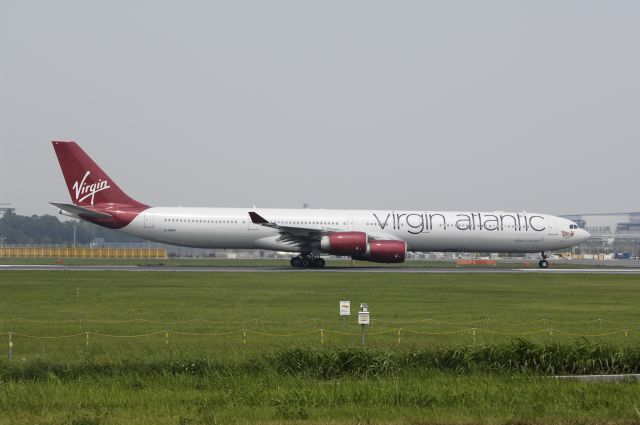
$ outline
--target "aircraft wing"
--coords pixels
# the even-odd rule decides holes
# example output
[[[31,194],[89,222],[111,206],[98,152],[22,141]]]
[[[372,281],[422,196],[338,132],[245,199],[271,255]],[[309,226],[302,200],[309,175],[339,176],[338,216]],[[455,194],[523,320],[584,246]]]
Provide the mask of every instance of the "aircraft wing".
[[[320,228],[297,226],[285,226],[270,222],[255,212],[249,212],[252,223],[275,229],[282,235],[278,238],[278,242],[285,242],[306,243],[319,240],[323,236],[337,230],[324,228]]]
[[[284,242],[307,243],[313,241],[319,241],[321,237],[333,232],[341,232],[345,230],[337,229],[313,227],[281,225],[270,222],[255,212],[248,212],[249,216],[254,224],[265,226],[276,230],[282,235],[278,238],[278,242]],[[399,238],[383,233],[374,233],[367,234],[369,240],[395,240]]]
[[[66,213],[76,217],[82,216],[98,219],[109,219],[113,218],[111,214],[106,213],[102,212],[92,209],[71,204],[55,203],[51,202],[50,204],[58,208],[62,211],[65,211]]]

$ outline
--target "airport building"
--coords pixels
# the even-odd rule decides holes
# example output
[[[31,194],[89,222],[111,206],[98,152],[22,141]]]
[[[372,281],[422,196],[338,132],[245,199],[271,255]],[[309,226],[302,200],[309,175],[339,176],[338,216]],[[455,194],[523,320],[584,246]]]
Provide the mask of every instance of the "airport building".
[[[15,213],[15,208],[11,207],[11,205],[7,203],[0,203],[0,218],[4,216],[7,213]]]
[[[624,213],[607,213],[569,215],[564,217],[574,221],[581,227],[590,232],[593,237],[573,249],[573,254],[585,256],[597,255],[618,259],[635,259],[640,258],[640,212],[626,212]]]

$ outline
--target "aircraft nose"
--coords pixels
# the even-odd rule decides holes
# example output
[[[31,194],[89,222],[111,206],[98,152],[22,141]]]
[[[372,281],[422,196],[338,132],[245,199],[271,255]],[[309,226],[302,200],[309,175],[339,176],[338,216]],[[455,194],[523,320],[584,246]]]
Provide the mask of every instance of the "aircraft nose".
[[[583,229],[580,229],[580,232],[579,237],[581,241],[585,241],[589,239],[591,236],[591,234],[587,231]]]

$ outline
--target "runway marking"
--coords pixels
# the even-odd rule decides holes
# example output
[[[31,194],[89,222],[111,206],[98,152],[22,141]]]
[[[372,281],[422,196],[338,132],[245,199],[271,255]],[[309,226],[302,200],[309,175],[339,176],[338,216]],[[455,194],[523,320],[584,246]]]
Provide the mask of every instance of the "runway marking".
[[[555,379],[567,381],[596,382],[621,382],[640,381],[640,374],[612,374],[610,375],[576,375],[554,376]]]
[[[598,268],[592,269],[581,269],[575,268],[577,269],[514,269],[521,272],[536,273],[566,273],[568,270],[572,273],[600,273],[604,272],[608,274],[613,274],[626,273],[635,274],[640,272],[640,269],[635,268],[621,269]]]

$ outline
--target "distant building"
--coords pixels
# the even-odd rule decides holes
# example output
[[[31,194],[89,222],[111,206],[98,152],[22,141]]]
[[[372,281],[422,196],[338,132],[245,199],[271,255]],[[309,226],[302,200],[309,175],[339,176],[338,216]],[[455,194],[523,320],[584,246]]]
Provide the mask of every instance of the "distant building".
[[[610,213],[584,214],[564,216],[566,218],[574,221],[582,228],[588,231],[594,236],[633,236],[640,237],[640,212],[631,212],[627,213]]]
[[[15,208],[11,207],[10,204],[4,203],[0,203],[0,218],[4,216],[7,213],[15,213]]]
[[[578,251],[582,253],[601,253],[610,254],[615,258],[619,258],[640,259],[640,212],[622,212],[620,213],[609,213],[587,214],[568,215],[563,217],[575,221],[578,225],[591,233],[592,237],[587,241],[574,248],[574,251]]]

